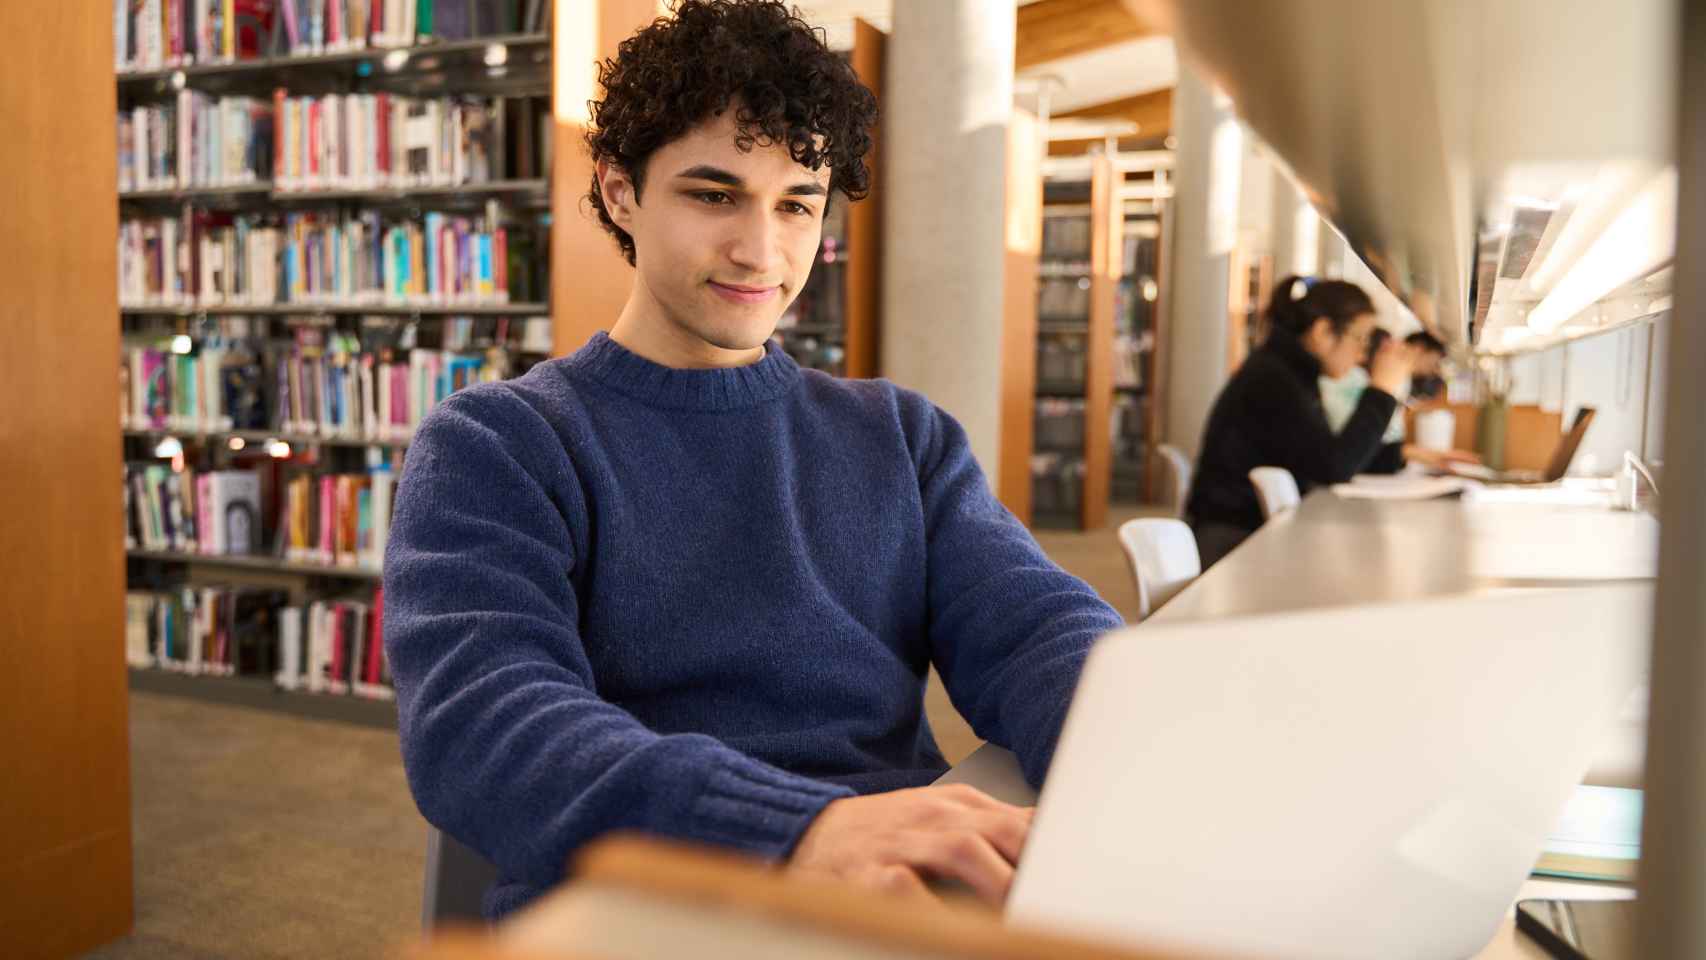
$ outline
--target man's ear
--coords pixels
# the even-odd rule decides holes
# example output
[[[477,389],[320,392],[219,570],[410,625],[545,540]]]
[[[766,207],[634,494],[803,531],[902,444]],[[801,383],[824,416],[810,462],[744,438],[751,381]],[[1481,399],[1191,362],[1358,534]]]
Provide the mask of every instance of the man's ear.
[[[599,160],[596,165],[596,175],[606,211],[613,223],[626,229],[631,223],[633,216],[632,207],[637,204],[633,182],[622,168],[605,160]]]

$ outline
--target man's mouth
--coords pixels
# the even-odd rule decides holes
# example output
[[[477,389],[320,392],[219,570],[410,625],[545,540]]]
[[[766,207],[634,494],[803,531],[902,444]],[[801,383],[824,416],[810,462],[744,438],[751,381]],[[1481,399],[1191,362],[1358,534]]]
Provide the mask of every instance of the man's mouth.
[[[712,290],[725,299],[738,303],[747,304],[761,303],[769,300],[780,292],[780,285],[759,286],[725,283],[712,280],[707,281]]]

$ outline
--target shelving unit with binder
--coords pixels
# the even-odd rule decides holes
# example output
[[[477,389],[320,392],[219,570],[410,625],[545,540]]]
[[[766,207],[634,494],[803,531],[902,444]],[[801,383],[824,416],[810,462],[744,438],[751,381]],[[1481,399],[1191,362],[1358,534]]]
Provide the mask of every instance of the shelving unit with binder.
[[[391,498],[414,430],[431,407],[467,384],[518,375],[552,351],[548,266],[551,152],[549,3],[531,0],[290,0],[265,5],[214,0],[114,0],[119,142],[121,390],[125,444],[128,580],[126,649],[134,687],[372,724],[394,724],[379,584]]]

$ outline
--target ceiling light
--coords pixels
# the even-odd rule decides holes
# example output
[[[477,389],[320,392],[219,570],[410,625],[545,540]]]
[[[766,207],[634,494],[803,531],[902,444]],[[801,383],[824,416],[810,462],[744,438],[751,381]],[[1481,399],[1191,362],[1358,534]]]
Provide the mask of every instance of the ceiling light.
[[[246,440],[242,437],[230,437],[228,443],[229,449],[233,451],[240,451],[244,449],[246,445]]]
[[[278,459],[288,459],[291,455],[291,447],[287,442],[275,439],[269,442],[268,447],[268,452],[271,457]]]
[[[1615,217],[1527,318],[1529,327],[1541,332],[1550,332],[1610,292],[1653,271],[1674,256],[1678,175],[1673,166],[1648,183]]]

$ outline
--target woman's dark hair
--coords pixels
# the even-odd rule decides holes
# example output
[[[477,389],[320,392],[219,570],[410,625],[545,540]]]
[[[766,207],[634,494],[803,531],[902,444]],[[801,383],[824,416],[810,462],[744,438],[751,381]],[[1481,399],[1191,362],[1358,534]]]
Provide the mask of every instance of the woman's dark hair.
[[[1375,313],[1374,305],[1368,295],[1357,285],[1343,281],[1287,276],[1276,285],[1270,297],[1266,318],[1268,332],[1281,331],[1295,337],[1302,337],[1320,316],[1327,318],[1335,335],[1343,336],[1358,315]]]
[[[620,44],[615,58],[602,61],[597,72],[605,97],[589,103],[590,121],[586,141],[595,163],[603,159],[621,168],[632,181],[638,200],[650,155],[705,120],[735,106],[739,149],[784,143],[795,161],[814,170],[826,165],[831,169],[830,188],[855,201],[867,195],[870,175],[863,159],[871,147],[877,112],[876,98],[859,81],[848,63],[826,47],[821,35],[777,0],[678,0],[669,18],[660,18]],[[587,198],[631,265],[635,259],[633,239],[609,218],[595,173]]]

